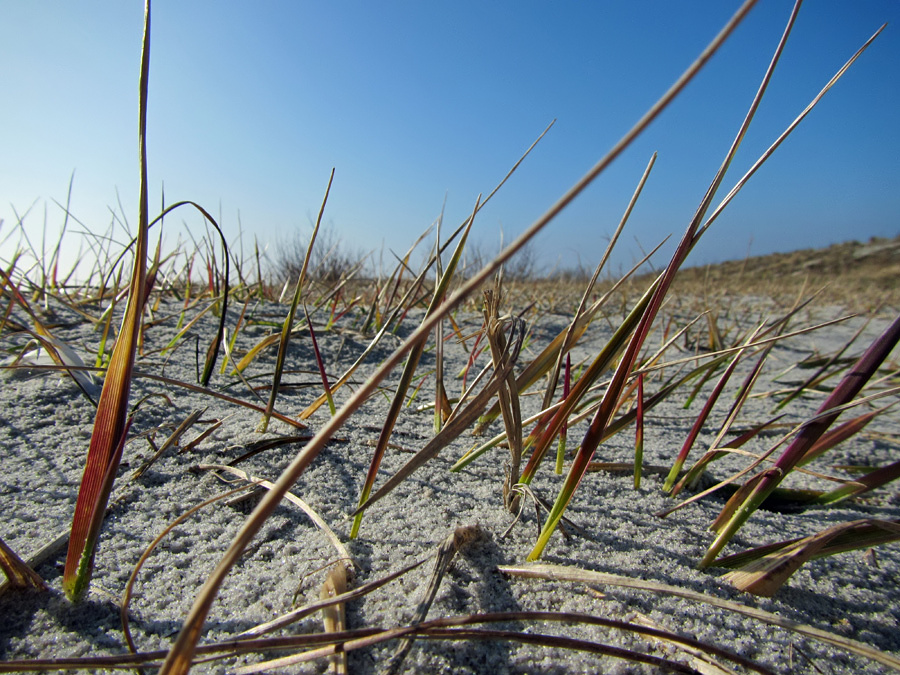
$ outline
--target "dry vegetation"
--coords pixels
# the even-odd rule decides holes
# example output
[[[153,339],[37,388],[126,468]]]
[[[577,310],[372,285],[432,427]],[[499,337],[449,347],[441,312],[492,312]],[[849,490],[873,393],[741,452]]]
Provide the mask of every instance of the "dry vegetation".
[[[698,565],[736,567],[729,578],[738,589],[770,596],[807,560],[856,548],[868,548],[900,539],[898,521],[880,518],[837,523],[812,536],[726,557],[719,555],[753,513],[773,500],[825,507],[878,490],[900,477],[900,462],[865,467],[862,476],[839,478],[816,490],[787,490],[782,480],[861,431],[869,422],[896,415],[898,363],[890,356],[900,337],[896,284],[900,241],[875,241],[752,259],[703,268],[682,268],[693,246],[734,193],[713,210],[713,200],[768,81],[768,74],[709,191],[670,260],[658,275],[610,280],[527,280],[527,256],[507,283],[498,274],[503,265],[583,189],[648,125],[703,64],[703,58],[595,168],[514,243],[474,272],[462,269],[467,238],[484,200],[478,197],[471,218],[449,234],[438,229],[419,240],[384,279],[360,279],[361,264],[316,240],[329,192],[303,255],[284,258],[276,278],[265,279],[258,253],[244,259],[210,237],[195,249],[164,254],[151,248],[145,179],[131,280],[119,255],[102,245],[89,281],[74,288],[65,284],[55,255],[27,264],[27,247],[4,264],[0,275],[3,309],[0,338],[9,358],[7,369],[34,369],[38,350],[50,356],[55,368],[75,376],[97,414],[70,534],[63,589],[74,603],[88,594],[96,549],[106,511],[135,412],[128,396],[148,331],[175,326],[168,350],[184,344],[195,321],[208,314],[215,316],[215,333],[201,335],[196,383],[162,377],[169,390],[189,389],[261,413],[260,433],[275,419],[304,434],[311,416],[329,406],[328,419],[302,438],[303,446],[258,503],[201,590],[167,652],[122,655],[116,665],[155,664],[165,673],[185,673],[202,653],[266,653],[276,642],[231,642],[197,650],[198,638],[223,580],[294,484],[338,432],[352,426],[363,403],[380,393],[390,401],[358,499],[351,537],[356,537],[368,509],[465,432],[501,421],[500,434],[459,458],[455,470],[501,444],[508,459],[503,488],[505,507],[514,513],[531,495],[531,481],[540,470],[565,475],[527,561],[540,559],[586,473],[598,470],[594,452],[611,437],[624,431],[636,437],[634,457],[626,466],[637,489],[642,479],[643,416],[678,391],[703,389],[705,397],[679,457],[666,471],[665,490],[675,497],[721,455],[736,452],[773,423],[772,419],[737,420],[744,403],[757,393],[753,376],[734,388],[729,403],[717,399],[739,366],[752,374],[763,368],[773,347],[790,334],[805,334],[806,302],[827,281],[826,301],[882,308],[872,316],[887,325],[873,341],[848,344],[800,365],[812,374],[779,398],[783,405],[808,394],[820,402],[813,416],[797,420],[767,452],[748,456],[745,468],[713,488],[733,491],[711,528],[717,535]],[[447,639],[529,639],[540,644],[608,653],[604,644],[547,636],[453,629],[511,618],[477,615],[423,621],[451,559],[473,534],[463,527],[442,543],[419,611],[407,628],[357,627],[346,633],[341,608],[364,589],[348,589],[348,554],[332,565],[315,610],[327,609],[324,633],[297,637],[290,645],[312,649],[302,658],[331,657],[335,670],[344,668],[343,651],[393,640],[399,645],[384,670],[399,673],[414,636]],[[391,479],[378,486],[379,469],[402,411],[417,392],[429,392],[429,439]],[[321,394],[298,415],[279,411],[288,345],[301,337],[312,345]],[[56,333],[55,312],[77,313],[102,335],[88,365]],[[329,373],[317,337],[333,333],[352,336],[362,347],[345,373]],[[4,545],[0,559],[11,586],[44,588],[32,567]],[[593,321],[611,326],[611,338],[593,354],[572,365],[569,357]],[[689,452],[716,405],[731,407],[707,453]],[[658,635],[763,673],[767,668],[735,654],[665,631]],[[247,397],[232,395],[233,374],[240,380],[266,351],[278,350],[275,366],[246,384]],[[444,372],[441,349],[449,339],[464,345],[471,358],[463,374]],[[514,619],[527,622],[551,620],[610,625],[603,617],[522,611]],[[826,638],[877,663],[900,667],[899,658],[836,636]],[[528,344],[548,313],[565,316],[564,328],[529,350]],[[632,651],[618,656],[661,667],[694,672],[679,661]],[[595,581],[575,571],[537,567],[507,573]],[[747,295],[769,302],[757,325],[741,316]],[[50,669],[60,664],[36,660],[1,664],[0,670]],[[418,245],[442,251],[414,270],[410,261]],[[145,36],[141,112],[145,124],[149,33]],[[541,401],[538,412],[527,420],[522,402],[526,395]],[[68,667],[100,668],[113,662],[84,659],[67,662]],[[400,333],[396,349],[385,350],[384,335]],[[103,376],[103,392],[97,397],[89,372]],[[276,626],[260,627],[257,636],[297,619],[295,613]],[[423,374],[419,362],[427,352],[433,369]],[[567,442],[568,429],[580,424],[577,442]],[[616,627],[646,635],[648,629],[629,624]],[[179,436],[197,422],[189,417],[178,430]],[[266,442],[299,442],[295,434]],[[661,587],[653,590],[677,594],[686,591]],[[200,209],[215,232],[216,221]],[[125,315],[119,330],[113,317]]]
[[[892,239],[874,238],[865,243],[847,242],[820,249],[807,249],[737,260],[704,267],[690,267],[682,270],[675,285],[675,292],[704,296],[719,294],[734,297],[753,295],[761,298],[792,299],[802,294],[823,289],[822,300],[858,309],[861,300],[869,310],[880,305],[891,307],[900,307],[900,237]]]

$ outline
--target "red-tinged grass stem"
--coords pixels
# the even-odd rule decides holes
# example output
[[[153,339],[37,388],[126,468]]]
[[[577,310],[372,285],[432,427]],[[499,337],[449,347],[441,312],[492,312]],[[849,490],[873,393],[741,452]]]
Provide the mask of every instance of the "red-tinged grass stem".
[[[621,359],[578,451],[569,473],[528,560],[533,561],[539,558],[560,521],[565,510],[587,469],[611,419],[638,355],[677,272],[699,237],[698,229],[713,199],[757,109],[785,44],[800,4],[798,0],[773,58],[747,114],[732,144],[675,251],[671,260],[662,275]],[[724,38],[738,23],[737,15],[719,35]]]
[[[683,445],[664,482],[663,491],[667,493],[671,491],[688,455],[714,406],[723,390],[741,359],[743,355],[743,350],[737,352],[730,364],[715,386],[699,415],[697,417]]]
[[[638,375],[638,391],[637,396],[636,419],[635,453],[634,462],[634,489],[639,489],[641,480],[644,440],[644,395],[643,390],[644,374],[643,372]]]
[[[330,412],[333,417],[336,411],[333,399],[332,394],[324,364],[318,345],[314,329],[308,311],[304,305],[304,311],[312,342],[317,365],[323,384],[324,393],[327,399]]]
[[[149,228],[146,141],[146,126],[150,45],[150,0],[146,0],[139,92],[139,136],[140,190],[138,231],[129,297],[121,330],[114,348],[100,397],[85,468],[76,503],[63,579],[64,591],[70,600],[76,601],[82,598],[87,589],[92,571],[97,539],[114,477],[120,461],[128,426],[126,418],[136,346],[139,337],[146,290],[147,241]]]
[[[794,469],[839,416],[840,411],[828,415],[828,411],[848,403],[859,393],[900,340],[900,314],[892,324],[872,344],[819,408],[813,421],[804,425],[771,470],[762,475],[742,503],[724,525],[716,531],[718,535],[699,564],[701,568],[708,567],[737,531],[790,471]]]

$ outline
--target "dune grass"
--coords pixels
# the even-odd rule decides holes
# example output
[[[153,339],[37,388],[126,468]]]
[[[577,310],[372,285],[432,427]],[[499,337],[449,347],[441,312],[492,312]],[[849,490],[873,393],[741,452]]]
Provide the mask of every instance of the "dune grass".
[[[485,614],[427,619],[453,557],[478,535],[475,527],[457,529],[439,548],[429,584],[408,626],[347,626],[345,607],[411,569],[353,588],[355,562],[323,518],[289,491],[330,441],[351,430],[364,403],[382,395],[388,404],[356,502],[349,539],[365,536],[364,514],[438,455],[454,452],[466,432],[496,435],[457,457],[452,471],[478,471],[487,460],[504,467],[501,507],[518,519],[529,500],[549,512],[526,560],[542,558],[588,472],[612,468],[594,460],[606,441],[627,430],[634,434],[630,485],[637,501],[659,473],[663,491],[687,498],[666,513],[695,504],[722,490],[732,495],[710,527],[717,533],[697,565],[734,568],[726,578],[742,591],[772,596],[802,564],[820,557],[900,540],[898,521],[875,518],[838,523],[816,534],[719,557],[749,518],[765,518],[772,504],[822,508],[878,490],[900,477],[898,461],[844,478],[812,472],[838,443],[851,443],[873,424],[896,415],[900,381],[892,352],[900,338],[900,316],[869,345],[846,344],[838,350],[790,366],[813,371],[784,392],[756,391],[774,348],[788,340],[831,328],[834,322],[796,326],[816,294],[807,288],[790,301],[784,284],[773,297],[782,311],[749,326],[735,307],[746,277],[733,274],[730,285],[682,271],[692,248],[743,186],[870,44],[874,34],[714,209],[713,201],[769,84],[800,7],[798,1],[749,111],[663,272],[641,276],[639,266],[617,280],[600,276],[653,167],[653,155],[602,258],[589,280],[503,278],[504,265],[605,170],[683,89],[754,5],[747,1],[686,72],[603,158],[516,240],[475,272],[465,266],[468,241],[481,209],[529,154],[534,143],[485,200],[478,196],[470,217],[442,241],[441,219],[419,269],[412,269],[413,254],[428,239],[429,227],[384,278],[367,276],[365,260],[350,261],[331,249],[318,258],[342,263],[310,267],[334,171],[302,262],[266,270],[256,241],[248,259],[240,242],[227,245],[218,224],[202,207],[187,201],[165,207],[154,221],[149,218],[145,137],[150,45],[150,4],[147,0],[142,58],[139,115],[141,197],[137,235],[124,252],[115,251],[111,233],[84,238],[96,261],[83,282],[73,286],[76,271],[60,272],[58,251],[69,237],[69,206],[58,240],[38,251],[29,241],[0,270],[0,334],[9,372],[61,371],[76,382],[97,415],[70,531],[41,554],[45,560],[60,545],[68,547],[62,588],[73,603],[86,597],[98,544],[105,547],[103,524],[114,489],[126,478],[119,471],[132,423],[143,403],[130,400],[132,381],[138,377],[166,384],[162,399],[186,390],[261,413],[260,434],[274,421],[292,432],[263,440],[232,464],[277,446],[304,443],[277,481],[262,480],[233,467],[201,466],[243,480],[240,486],[183,513],[149,543],[135,567],[121,603],[124,633],[131,655],[0,662],[0,672],[78,668],[158,667],[163,673],[185,673],[201,658],[267,653],[276,649],[306,650],[273,660],[262,656],[239,672],[260,672],[318,658],[328,659],[333,672],[348,672],[346,653],[388,641],[397,643],[384,672],[399,672],[418,639],[519,641],[596,653],[681,672],[696,672],[681,656],[671,659],[582,639],[468,626],[482,623],[563,621],[618,629],[688,646],[703,658],[731,661],[761,673],[771,670],[729,650],[668,631],[572,613]],[[338,553],[322,587],[320,600],[218,645],[197,645],[221,583],[284,498],[295,504],[325,533]],[[139,652],[130,636],[127,610],[137,573],[162,540],[189,517],[202,518],[202,509],[260,485],[266,490],[196,597],[179,633],[166,652]],[[174,327],[161,356],[192,350],[190,339],[212,314],[216,332],[196,339],[196,383],[139,370],[148,331]],[[644,442],[656,407],[684,396],[689,404],[702,393],[702,403],[674,458],[660,457]],[[218,254],[211,234],[167,254],[150,248],[151,227],[162,229],[164,215],[184,205],[194,206],[222,240]],[[379,474],[399,420],[420,404],[430,438],[392,476],[382,480]],[[308,336],[315,358],[302,365],[316,380],[298,413],[275,409],[288,387],[290,345]],[[53,305],[76,313],[99,332],[96,353],[82,360],[76,347],[57,337],[47,316]],[[181,442],[204,418],[199,407],[170,430],[150,458],[129,476],[135,482],[163,454],[189,451],[215,431],[216,424]],[[1,589],[46,589],[34,566],[0,540],[0,565],[10,580]],[[897,657],[788,621],[786,627],[898,669]],[[321,348],[321,337],[341,332],[362,345],[342,374],[328,371],[338,359]],[[505,567],[506,574],[613,584],[576,568]],[[263,635],[323,610],[324,629],[319,635],[276,638]],[[565,329],[531,349],[532,333],[548,310],[566,315]],[[742,469],[698,493],[697,486],[720,459],[745,458]],[[543,501],[534,484],[541,472],[566,474],[554,503]],[[596,322],[610,323],[610,340],[588,356],[580,352],[583,339]],[[743,407],[753,396],[777,399],[768,419],[746,418]],[[466,351],[466,365],[459,373],[447,371],[443,350],[451,343]],[[781,487],[796,476],[825,479],[828,489]],[[812,397],[822,401],[811,418],[793,416],[793,407]],[[790,430],[761,452],[759,438],[785,423]],[[715,439],[691,466],[687,463],[705,430]],[[434,370],[422,373],[423,356],[433,352]],[[229,297],[240,303],[240,315],[228,314]],[[644,584],[641,588],[678,595],[680,591]],[[541,400],[537,412],[522,412],[530,400]],[[731,377],[739,371],[745,376],[735,391]],[[848,409],[855,417],[831,428]],[[94,376],[104,381],[96,401]],[[278,348],[271,371],[265,359]],[[23,215],[13,232],[25,233]],[[479,328],[466,329],[480,313]],[[279,301],[293,289],[288,307]]]

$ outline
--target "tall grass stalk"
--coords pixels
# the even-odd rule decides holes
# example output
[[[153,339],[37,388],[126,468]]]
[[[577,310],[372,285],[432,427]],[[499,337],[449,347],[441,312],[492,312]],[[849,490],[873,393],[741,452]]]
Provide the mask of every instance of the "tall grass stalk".
[[[264,415],[258,427],[258,431],[266,432],[277,397],[295,315],[299,304],[310,259],[334,177],[334,169],[332,169],[325,193],[298,278],[288,314],[284,321],[282,328],[272,387]]]
[[[63,579],[63,587],[70,600],[80,600],[87,589],[92,572],[98,536],[129,425],[126,419],[131,380],[145,297],[147,242],[149,225],[146,142],[146,128],[150,46],[150,0],[146,0],[139,92],[139,153],[140,177],[139,220],[130,291],[122,327],[112,354],[101,393],[87,460],[76,503]]]

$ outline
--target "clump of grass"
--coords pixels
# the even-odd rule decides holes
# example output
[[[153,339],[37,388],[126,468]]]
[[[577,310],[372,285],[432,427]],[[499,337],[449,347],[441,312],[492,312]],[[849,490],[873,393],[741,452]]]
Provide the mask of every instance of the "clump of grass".
[[[464,525],[444,540],[408,626],[350,628],[344,607],[430,559],[353,588],[354,559],[323,518],[289,490],[370,399],[382,393],[389,402],[353,514],[349,537],[358,538],[364,513],[473,429],[503,428],[501,433],[458,458],[453,471],[481,462],[505,442],[504,477],[497,506],[521,514],[524,494],[549,510],[528,560],[542,556],[587,472],[625,466],[639,502],[658,473],[666,492],[690,491],[721,459],[748,455],[744,469],[682,503],[687,505],[727,487],[733,495],[712,527],[718,534],[699,564],[736,568],[727,578],[744,591],[772,595],[799,566],[814,558],[899,540],[897,520],[872,518],[837,524],[819,533],[718,558],[750,516],[775,502],[821,507],[861,496],[900,478],[900,462],[872,468],[827,490],[788,490],[780,485],[893,409],[895,402],[862,412],[836,429],[829,429],[843,411],[898,395],[897,366],[883,367],[900,338],[900,317],[855,361],[847,361],[854,339],[834,353],[801,365],[814,371],[790,389],[770,394],[777,401],[769,419],[742,418],[775,348],[795,336],[829,328],[833,322],[790,330],[807,303],[801,300],[751,326],[728,305],[726,289],[711,298],[714,271],[705,271],[700,308],[682,306],[678,278],[691,250],[734,196],[861,53],[857,53],[713,210],[713,201],[767,88],[799,8],[795,9],[745,119],[665,269],[646,277],[637,276],[639,265],[620,279],[604,282],[599,278],[657,159],[652,157],[598,266],[574,286],[532,280],[533,256],[509,262],[621,154],[690,81],[746,14],[753,2],[745,3],[701,56],[609,153],[523,234],[491,259],[471,250],[470,235],[478,212],[528,155],[529,149],[486,199],[477,198],[471,216],[442,241],[442,218],[436,222],[434,244],[417,270],[411,262],[429,227],[384,277],[368,278],[363,254],[352,260],[318,236],[334,170],[301,265],[266,281],[257,242],[247,260],[241,246],[226,246],[218,225],[201,206],[187,202],[165,206],[156,221],[148,217],[145,147],[150,8],[147,2],[140,87],[141,197],[136,238],[120,255],[113,254],[111,234],[87,239],[99,259],[83,287],[74,291],[57,263],[70,212],[46,262],[23,272],[19,253],[0,272],[0,338],[32,334],[56,362],[52,366],[84,385],[96,370],[105,378],[74,515],[63,586],[74,601],[86,594],[98,538],[136,410],[128,407],[133,378],[164,382],[169,395],[181,388],[262,413],[261,438],[226,466],[201,464],[200,470],[232,475],[241,485],[182,513],[153,540],[134,567],[122,603],[123,631],[132,655],[0,664],[0,669],[159,667],[163,673],[185,673],[202,658],[234,657],[285,649],[306,651],[241,667],[246,674],[326,657],[335,672],[347,672],[346,653],[393,640],[396,645],[385,672],[399,672],[416,640],[506,640],[603,654],[682,672],[695,672],[681,661],[577,638],[528,631],[543,622],[564,622],[622,630],[679,645],[707,664],[730,661],[757,672],[771,672],[744,656],[667,631],[588,614],[522,611],[427,618],[454,556],[474,539],[478,528]],[[317,601],[216,644],[197,646],[209,611],[225,577],[284,498],[301,508],[336,549]],[[168,652],[139,652],[130,633],[128,608],[140,568],[172,530],[207,507],[257,486],[266,490],[197,596],[176,640]],[[797,631],[894,668],[900,661],[870,647],[736,604],[670,587],[565,567],[501,567],[508,575],[628,586],[698,600]],[[167,359],[184,348],[211,314],[219,320],[203,357],[197,335],[197,385],[137,369],[148,330],[176,326],[160,355]],[[649,464],[653,446],[646,442],[655,408],[684,391],[689,402],[709,391],[671,466]],[[150,254],[149,229],[176,207],[194,205],[223,240],[220,258],[209,233],[190,250]],[[397,423],[418,392],[433,387],[434,396],[422,407],[432,414],[427,439],[394,474],[375,487]],[[101,334],[93,370],[40,319],[56,302],[85,317]],[[286,413],[297,401],[285,394],[289,349],[308,336],[316,363],[312,373],[314,400]],[[191,452],[222,425],[219,419],[182,446],[182,436],[206,414],[197,407],[158,446],[147,436],[153,452],[131,475],[137,481],[168,452]],[[819,395],[839,377],[816,413],[759,457],[747,450],[806,397]],[[275,483],[254,477],[232,465],[294,443],[304,443]],[[368,342],[341,377],[328,376],[324,343],[352,332]],[[14,586],[43,587],[31,560],[23,560],[0,539],[0,564]],[[739,372],[746,374],[711,444],[687,472],[683,468]],[[594,461],[604,442],[634,425],[634,459],[613,466]],[[548,307],[563,308],[570,318],[559,333],[529,353],[531,336]],[[556,446],[554,472],[566,475],[553,505],[543,500],[535,482],[549,449]],[[268,633],[321,610],[325,629],[317,634],[267,638]],[[594,354],[575,356],[594,323],[609,321],[612,337]],[[457,391],[446,368],[444,347],[457,342],[467,356]],[[419,323],[388,356],[373,357],[408,324],[414,315]],[[528,632],[472,626],[522,621]],[[315,432],[295,433],[325,417],[315,415],[325,403],[330,411]],[[128,282],[120,259],[132,249],[135,261]],[[433,348],[435,369],[422,375],[418,365]],[[261,375],[265,353],[278,346],[272,370]],[[18,354],[9,369],[41,368]],[[468,327],[481,292],[481,327]],[[241,302],[240,316],[228,315],[229,295]],[[293,428],[288,436],[268,429],[273,420]],[[124,299],[124,320],[117,331],[112,316]],[[271,305],[294,288],[289,307]],[[570,453],[569,441],[576,428],[584,436]],[[783,444],[781,458],[758,471]],[[261,338],[248,333],[262,328],[273,331]],[[228,359],[215,370],[222,345]],[[249,402],[230,391],[249,390]],[[526,417],[530,396],[538,410]],[[477,272],[465,262],[482,258]]]

